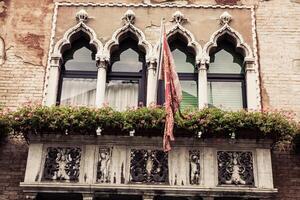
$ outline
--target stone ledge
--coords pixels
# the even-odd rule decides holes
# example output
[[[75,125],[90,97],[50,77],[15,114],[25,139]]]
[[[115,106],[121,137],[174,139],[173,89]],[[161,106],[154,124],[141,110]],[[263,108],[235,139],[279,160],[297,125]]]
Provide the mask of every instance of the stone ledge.
[[[72,192],[81,193],[95,193],[96,195],[107,194],[119,194],[142,195],[148,194],[150,195],[181,196],[225,196],[234,196],[247,195],[247,197],[257,198],[261,197],[265,198],[274,196],[278,191],[277,189],[267,189],[257,188],[228,186],[224,187],[218,187],[210,188],[198,186],[177,186],[155,185],[135,185],[137,184],[129,185],[112,184],[108,185],[98,184],[67,183],[27,183],[21,182],[20,185],[25,193],[51,192],[60,193],[68,193]]]

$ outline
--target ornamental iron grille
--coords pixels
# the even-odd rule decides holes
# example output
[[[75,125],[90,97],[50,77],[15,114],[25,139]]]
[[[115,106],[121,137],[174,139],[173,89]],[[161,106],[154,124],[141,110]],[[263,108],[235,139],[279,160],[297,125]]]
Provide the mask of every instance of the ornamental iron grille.
[[[77,148],[69,147],[51,147],[47,148],[47,153],[44,168],[43,176],[43,180],[60,181],[64,181],[68,182],[70,181],[77,182],[79,177],[80,164],[81,156],[81,149],[76,147]]]
[[[198,150],[190,150],[189,153],[189,159],[190,171],[189,176],[191,186],[192,185],[196,185],[200,184],[200,151]]]
[[[218,165],[218,183],[220,184],[231,185],[239,185],[252,186],[254,185],[253,164],[253,159],[252,152],[230,151],[218,151],[217,153]]]
[[[159,150],[148,150],[140,149],[142,150],[132,149],[131,151],[130,174],[130,181],[134,183],[168,183],[168,155],[166,152]]]
[[[99,148],[99,156],[98,160],[97,175],[97,182],[102,183],[110,183],[111,181],[111,173],[110,169],[111,163],[111,152],[112,152],[110,148]]]

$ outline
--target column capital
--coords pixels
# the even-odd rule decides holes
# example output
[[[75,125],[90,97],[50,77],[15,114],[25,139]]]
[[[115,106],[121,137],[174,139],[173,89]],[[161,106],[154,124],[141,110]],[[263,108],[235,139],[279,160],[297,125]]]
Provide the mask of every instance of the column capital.
[[[60,68],[61,58],[60,56],[56,55],[52,55],[50,59],[50,67],[56,67]]]
[[[207,63],[205,62],[201,62],[199,63],[197,69],[198,67],[198,71],[206,71],[207,69]]]
[[[102,68],[106,70],[108,69],[108,62],[105,60],[98,60],[96,66],[97,64],[97,68],[100,69]]]

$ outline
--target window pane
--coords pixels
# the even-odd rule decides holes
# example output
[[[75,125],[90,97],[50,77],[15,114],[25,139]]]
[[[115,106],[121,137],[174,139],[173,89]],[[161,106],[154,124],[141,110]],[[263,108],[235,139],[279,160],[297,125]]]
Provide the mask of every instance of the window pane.
[[[73,55],[71,55],[72,59],[66,61],[65,66],[65,70],[85,71],[97,71],[96,62],[92,57],[93,52],[86,47],[83,47],[75,51]]]
[[[97,80],[95,79],[72,78],[71,78],[63,78],[62,88],[61,99],[61,105],[75,105],[94,106],[95,104],[96,84]]]
[[[197,89],[197,82],[195,81],[180,81],[180,82],[182,89],[182,96],[181,109],[187,108],[188,107],[192,107],[197,108],[198,106]]]
[[[130,48],[121,53],[120,56],[120,61],[113,63],[112,67],[112,71],[115,72],[139,72],[141,71],[143,67],[143,63],[139,61],[139,54],[132,49]]]
[[[120,80],[111,80],[106,86],[106,100],[105,100],[108,104],[110,106],[115,109],[120,111],[124,110],[129,107],[137,107],[138,105],[138,92],[139,86],[138,82],[128,82]]]
[[[177,73],[194,73],[195,71],[194,65],[192,63],[193,61],[191,60],[195,58],[187,56],[184,52],[183,52],[178,49],[176,49],[172,51],[172,56],[173,54],[174,61],[176,68]]]
[[[218,45],[220,49],[217,52],[211,55],[211,58],[209,66],[208,73],[226,73],[239,74],[244,73],[243,67],[243,57],[239,54],[235,52],[235,50],[231,44],[227,42],[224,42]]]
[[[237,110],[243,108],[242,82],[208,82],[208,100],[209,106],[211,106],[220,107],[224,109]]]

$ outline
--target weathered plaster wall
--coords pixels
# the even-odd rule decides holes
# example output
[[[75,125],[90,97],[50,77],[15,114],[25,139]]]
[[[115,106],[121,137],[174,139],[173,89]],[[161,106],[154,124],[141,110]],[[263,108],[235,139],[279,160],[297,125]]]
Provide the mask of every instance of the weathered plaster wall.
[[[2,37],[5,43],[5,60],[4,64],[0,65],[0,105],[13,108],[30,101],[36,101],[41,102],[45,68],[46,67],[49,38],[51,26],[51,21],[53,6],[52,1],[40,0],[42,1],[28,0],[24,1],[10,0],[0,1],[0,8],[2,5],[2,11],[0,15],[0,37]]]

